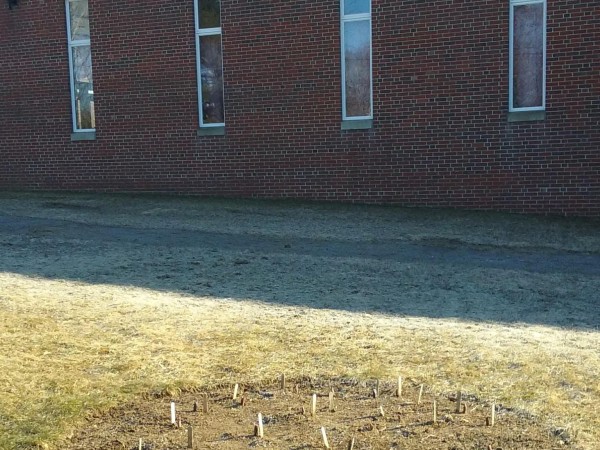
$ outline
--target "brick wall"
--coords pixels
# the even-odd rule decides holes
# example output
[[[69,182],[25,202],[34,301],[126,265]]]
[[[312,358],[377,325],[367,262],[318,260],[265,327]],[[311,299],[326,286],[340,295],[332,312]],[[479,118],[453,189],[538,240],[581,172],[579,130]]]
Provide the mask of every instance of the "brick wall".
[[[71,142],[71,115],[64,1],[58,0],[20,0],[18,7],[10,12],[4,0],[0,5],[0,189],[184,192],[205,195],[278,198],[282,197],[359,202],[502,210],[506,211],[600,216],[600,4],[596,1],[548,0],[547,45],[547,116],[545,121],[508,123],[508,0],[373,1],[374,124],[372,129],[340,131],[341,105],[338,0],[222,1],[226,136],[197,136],[198,121],[193,0],[170,2],[147,0],[123,2],[89,1],[97,134],[95,141]]]

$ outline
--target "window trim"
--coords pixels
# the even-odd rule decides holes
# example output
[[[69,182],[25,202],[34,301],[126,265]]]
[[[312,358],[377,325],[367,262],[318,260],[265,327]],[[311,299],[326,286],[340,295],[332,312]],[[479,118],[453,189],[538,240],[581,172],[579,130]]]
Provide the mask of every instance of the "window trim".
[[[346,15],[344,9],[345,0],[340,0],[340,31],[341,53],[341,67],[342,121],[359,121],[372,120],[374,107],[373,96],[373,56],[372,45],[373,41],[372,36],[372,1],[369,0],[369,13],[350,14]],[[369,62],[370,88],[370,114],[365,116],[347,116],[346,103],[346,78],[345,55],[345,24],[349,22],[363,21],[368,19],[369,27],[369,46],[370,58]]]
[[[70,83],[71,105],[71,109],[72,129],[73,133],[88,133],[95,132],[96,128],[77,128],[77,113],[75,103],[76,99],[75,94],[75,85],[73,59],[73,48],[86,46],[90,47],[90,55],[91,53],[91,37],[88,39],[83,39],[73,40],[71,32],[71,23],[70,6],[71,0],[65,0],[66,22],[68,49],[69,75]],[[92,66],[92,75],[93,73],[93,64]]]
[[[197,81],[198,112],[199,116],[199,124],[200,128],[216,128],[225,126],[225,104],[223,98],[223,122],[219,123],[213,123],[205,124],[203,121],[203,110],[202,87],[201,70],[200,47],[200,38],[204,36],[220,36],[221,40],[221,52],[223,52],[222,37],[222,27],[200,28],[200,13],[199,2],[202,0],[194,0],[194,23],[196,47],[196,59]],[[221,9],[221,2],[219,2],[219,6]],[[203,133],[199,133],[199,135],[203,135]],[[220,68],[223,72],[223,67]],[[220,132],[215,134],[221,134]]]
[[[509,25],[509,112],[546,111],[546,72],[547,60],[546,56],[547,52],[547,0],[510,0]],[[514,91],[514,7],[522,5],[529,5],[532,4],[543,4],[543,36],[542,34],[543,44],[542,71],[542,105],[531,107],[514,107],[513,104],[514,99],[513,95]]]

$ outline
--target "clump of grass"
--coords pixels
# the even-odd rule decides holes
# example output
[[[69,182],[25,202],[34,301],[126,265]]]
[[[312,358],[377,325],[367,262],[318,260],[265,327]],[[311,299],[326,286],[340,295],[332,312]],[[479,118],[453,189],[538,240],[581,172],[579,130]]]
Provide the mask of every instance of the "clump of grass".
[[[313,376],[393,379],[400,375],[415,386],[423,382],[432,392],[453,392],[459,386],[467,392],[533,413],[550,426],[577,429],[582,445],[600,441],[600,385],[598,381],[600,366],[600,333],[535,326],[509,326],[487,323],[465,323],[455,320],[412,318],[267,305],[255,301],[194,297],[130,287],[47,280],[0,273],[0,353],[0,389],[4,394],[0,407],[0,449],[56,448],[84,418],[144,393],[160,392],[175,395],[180,391],[218,383],[252,383],[276,379],[283,371],[296,377]]]

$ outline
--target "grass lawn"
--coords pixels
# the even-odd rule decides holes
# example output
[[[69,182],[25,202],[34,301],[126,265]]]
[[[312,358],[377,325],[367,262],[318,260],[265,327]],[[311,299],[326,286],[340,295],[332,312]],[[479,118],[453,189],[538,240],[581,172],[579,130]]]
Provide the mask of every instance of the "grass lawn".
[[[534,415],[551,432],[561,428],[578,447],[592,449],[600,439],[600,333],[597,322],[600,279],[596,272],[579,272],[450,264],[418,259],[363,257],[353,254],[332,256],[303,248],[323,242],[372,243],[393,237],[408,244],[436,246],[452,252],[462,245],[528,255],[543,252],[588,256],[600,253],[597,222],[474,213],[354,207],[138,197],[45,194],[5,194],[0,200],[0,218],[33,220],[25,226],[0,228],[0,355],[0,449],[57,448],[90,416],[150,392],[178,395],[178,391],[226,383],[252,383],[276,380],[283,371],[291,377],[315,376],[395,379],[400,375],[413,384],[425,383],[428,393],[447,393],[458,390]],[[158,230],[180,230],[241,236],[248,240],[267,237],[282,248],[256,246],[255,250],[190,243],[141,242],[122,233],[140,236]],[[70,235],[61,230],[69,224],[111,226],[109,239],[97,235],[97,229],[78,228]]]

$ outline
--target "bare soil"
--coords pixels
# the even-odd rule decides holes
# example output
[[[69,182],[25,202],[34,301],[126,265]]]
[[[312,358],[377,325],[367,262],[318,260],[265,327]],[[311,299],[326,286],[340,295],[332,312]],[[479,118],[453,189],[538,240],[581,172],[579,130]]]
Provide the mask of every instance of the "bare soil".
[[[90,417],[86,425],[75,434],[64,450],[138,450],[141,444],[144,450],[173,450],[190,448],[189,427],[193,429],[192,446],[197,449],[246,449],[250,448],[299,449],[324,449],[323,428],[330,448],[346,450],[353,439],[355,449],[402,449],[423,450],[556,449],[569,447],[560,433],[552,434],[524,414],[508,410],[502,406],[479,402],[473,397],[464,396],[457,414],[457,397],[432,396],[425,391],[419,404],[419,386],[404,386],[402,398],[397,397],[396,385],[379,383],[379,392],[376,397],[376,381],[360,382],[353,380],[304,380],[298,383],[287,383],[285,391],[278,385],[239,388],[237,396],[233,401],[234,386],[223,387],[208,391],[181,394],[175,399],[150,397],[110,410],[107,414]],[[262,416],[264,433],[262,438],[257,435],[258,413]],[[175,426],[171,422],[171,401],[175,402],[176,412]],[[312,394],[317,396],[314,417],[312,413]],[[207,396],[208,413],[204,411],[203,396]],[[493,427],[491,420],[491,407],[495,407]],[[434,423],[433,408],[434,398],[436,402],[436,417]],[[329,393],[333,391],[333,398],[330,409]]]

